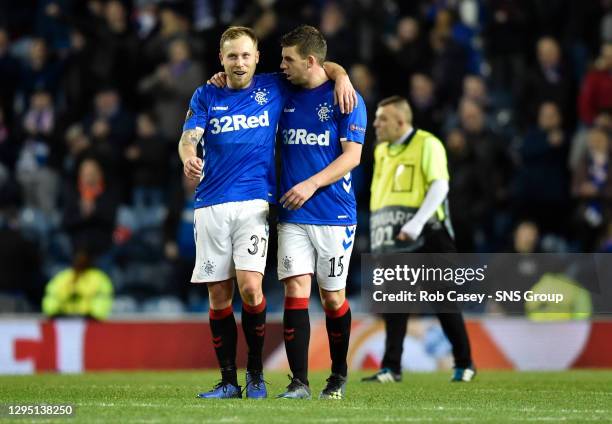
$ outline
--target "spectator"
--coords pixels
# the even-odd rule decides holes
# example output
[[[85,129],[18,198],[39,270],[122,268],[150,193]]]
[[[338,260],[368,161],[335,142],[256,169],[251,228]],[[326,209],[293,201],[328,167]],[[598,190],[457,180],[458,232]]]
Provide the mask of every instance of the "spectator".
[[[6,116],[6,122],[12,122],[13,113],[13,106],[15,91],[19,80],[20,66],[18,61],[14,58],[10,52],[10,45],[9,34],[5,28],[0,27],[0,81],[3,81],[0,85],[0,107],[4,112]]]
[[[469,100],[465,100],[460,103],[459,112],[460,126],[466,136],[467,143],[474,149],[479,166],[487,170],[488,176],[484,178],[489,181],[492,199],[495,199],[495,204],[502,204],[507,198],[506,188],[507,178],[509,174],[510,160],[502,140],[486,125],[486,118],[483,109],[475,102]]]
[[[398,21],[395,34],[387,40],[387,46],[390,51],[396,58],[400,72],[404,75],[409,75],[418,71],[422,71],[427,68],[429,64],[427,60],[427,46],[424,42],[421,36],[421,30],[419,22],[413,17],[407,16],[402,18]]]
[[[379,73],[383,72],[389,77],[382,80],[384,93],[397,91],[396,82],[406,78],[415,73],[423,73],[428,71],[431,66],[431,51],[421,32],[420,24],[414,17],[404,17],[398,21],[395,33],[385,39],[384,47],[378,54],[375,62]]]
[[[377,90],[377,81],[368,65],[361,63],[357,63],[350,67],[349,74],[352,82],[356,90],[360,93],[364,100],[369,111],[371,106],[374,110],[378,97],[379,99],[379,94]]]
[[[527,43],[529,35],[528,18],[528,13],[522,2],[518,0],[491,0],[488,7],[491,20],[484,32],[483,38],[488,59],[491,64],[491,78],[494,91],[509,95],[520,92],[520,81],[525,72],[525,66],[524,47]]]
[[[105,82],[115,84],[126,102],[132,104],[131,100],[135,98],[135,88],[140,74],[139,65],[137,60],[139,47],[137,37],[128,20],[126,8],[122,2],[118,0],[108,0],[104,7],[104,12],[105,26],[101,27],[100,35],[104,38],[106,48],[110,48],[113,54],[112,58],[111,79]]]
[[[414,122],[417,127],[433,133],[439,133],[441,127],[443,114],[439,108],[436,97],[434,84],[430,77],[425,74],[417,73],[410,78],[410,93],[409,98],[413,113]]]
[[[32,94],[29,107],[24,115],[22,123],[25,139],[16,164],[16,175],[23,191],[23,196],[26,206],[40,209],[44,212],[49,213],[55,209],[59,186],[59,176],[55,165],[60,152],[53,152],[58,148],[55,135],[56,125],[56,115],[50,94],[45,91],[39,91]]]
[[[65,9],[72,10],[73,2],[70,0],[44,0],[36,2],[36,9],[33,13],[36,27],[35,33],[46,40],[52,50],[61,53],[69,46],[69,30],[68,26],[54,19],[54,15],[60,7]]]
[[[457,14],[457,10],[446,7],[438,9],[435,14],[432,32],[450,35],[454,43],[461,47],[466,56],[466,70],[471,73],[480,73],[482,64],[481,52],[477,47],[476,39],[477,29],[477,17],[471,16],[472,24],[467,26]],[[464,9],[463,17],[468,17],[465,12],[468,8]]]
[[[65,98],[67,118],[70,122],[79,119],[84,111],[90,106],[91,98],[94,96],[96,89],[102,85],[107,77],[100,73],[101,68],[97,65],[96,56],[100,54],[94,41],[78,29],[73,29],[70,34],[70,45],[67,53],[61,83]]]
[[[77,167],[87,153],[97,156],[104,154],[101,152],[96,152],[92,148],[90,140],[84,132],[81,124],[72,124],[66,131],[65,136],[65,142],[67,153],[64,159],[63,166],[64,175],[70,178],[76,178]]]
[[[562,120],[559,108],[555,103],[546,102],[540,105],[538,116],[538,126],[527,133],[518,151],[520,161],[515,182],[516,188],[517,214],[522,217],[528,217],[536,222],[540,228],[547,232],[551,231],[561,233],[567,228],[563,213],[551,215],[550,211],[562,211],[567,209],[568,178],[566,167],[567,140],[562,127]]]
[[[459,107],[460,128],[470,149],[474,152],[475,161],[480,179],[487,182],[486,189],[482,199],[485,203],[484,209],[486,214],[481,221],[477,223],[477,231],[480,235],[479,248],[489,249],[493,246],[488,243],[498,243],[502,230],[496,227],[496,217],[500,215],[502,211],[507,209],[509,198],[508,185],[512,169],[512,165],[507,151],[500,137],[486,126],[484,111],[478,104],[469,100],[463,100]]]
[[[134,11],[137,29],[137,33],[140,40],[148,40],[157,28],[159,20],[159,10],[157,1],[145,1],[136,2],[136,8]]]
[[[515,111],[518,123],[524,128],[534,126],[540,104],[548,101],[556,103],[561,109],[563,120],[566,128],[573,128],[574,122],[575,106],[573,100],[575,95],[572,78],[562,60],[560,45],[554,38],[546,36],[539,39],[537,43],[537,65],[526,72],[523,82],[522,91],[516,105]]]
[[[335,1],[325,2],[321,14],[320,29],[327,41],[327,58],[344,66],[348,67],[357,61],[358,43],[356,33],[348,22],[348,18],[345,11],[348,9],[342,10],[339,4]]]
[[[459,98],[461,92],[463,79],[467,72],[467,56],[463,47],[454,41],[445,26],[439,26],[437,31],[430,32],[430,45],[433,52],[431,71],[431,75],[439,94],[439,99],[444,106],[450,106],[455,103],[455,99]]]
[[[521,221],[516,227],[514,232],[512,249],[510,250],[514,253],[527,254],[539,252],[540,231],[537,225],[532,221]]]
[[[112,237],[115,221],[117,206],[117,200],[112,188],[107,186],[100,163],[92,158],[87,158],[79,165],[78,180],[76,186],[69,188],[66,195],[62,225],[69,234],[74,252],[85,250],[94,260],[100,256],[109,254],[112,246]]]
[[[486,200],[487,183],[480,173],[476,155],[473,146],[468,144],[464,133],[459,128],[450,132],[447,137],[448,164],[450,176],[449,199],[450,214],[452,218],[458,252],[473,252],[475,248],[475,234],[477,223],[482,222],[486,214]]]
[[[50,59],[45,41],[39,38],[32,39],[29,49],[29,54],[27,62],[23,65],[20,73],[19,94],[20,106],[19,110],[24,111],[27,107],[27,101],[34,92],[38,90],[44,90],[50,92],[54,98],[57,93],[61,69],[60,64]]]
[[[612,108],[612,42],[607,42],[602,45],[601,51],[601,55],[597,60],[592,70],[588,72],[582,85],[578,101],[579,113],[582,123],[588,125],[592,125],[595,117],[602,110]]]
[[[134,128],[134,123],[131,114],[123,109],[120,96],[116,89],[110,87],[101,89],[96,95],[94,101],[94,111],[83,119],[83,125],[85,132],[91,139],[95,150],[100,153],[99,157],[105,166],[112,170],[114,176],[118,171],[119,165],[123,157],[123,153],[126,146],[133,136]]]
[[[137,137],[131,145],[125,150],[125,156],[131,173],[133,188],[133,205],[145,215],[147,208],[159,207],[163,201],[163,188],[167,180],[167,161],[165,157],[166,147],[157,130],[155,120],[150,113],[140,113],[137,119]]]
[[[463,80],[461,97],[457,99],[460,105],[465,101],[474,103],[479,106],[484,114],[485,120],[485,127],[490,128],[497,128],[497,117],[492,98],[489,96],[484,78],[477,75],[466,75]],[[448,130],[457,127],[460,122],[459,109],[455,110],[451,109],[445,113],[446,117],[443,123],[443,128]]]
[[[592,251],[601,233],[607,226],[610,221],[612,209],[612,170],[610,158],[610,135],[600,128],[594,128],[589,131],[587,138],[587,154],[580,163],[573,175],[572,193],[578,201],[577,232],[583,248],[587,251]]]
[[[471,74],[465,77],[463,81],[463,90],[461,100],[470,100],[476,103],[485,111],[490,112],[491,100],[488,94],[485,80],[480,76]]]
[[[181,125],[185,118],[185,109],[188,104],[195,87],[202,83],[203,71],[200,65],[191,60],[191,54],[188,43],[182,39],[176,39],[169,44],[168,53],[168,61],[158,67],[154,73],[144,78],[139,85],[139,90],[152,98],[156,114],[159,118],[159,127],[161,136],[167,141],[173,143],[180,138]]]
[[[64,270],[55,275],[47,284],[42,304],[43,313],[50,317],[85,317],[100,320],[107,319],[112,309],[113,295],[113,287],[110,278],[102,271],[92,266],[91,259],[87,253],[81,251],[76,254],[72,267]]]
[[[580,127],[577,131],[572,140],[572,142],[569,157],[569,166],[572,171],[576,170],[576,169],[583,158],[587,153],[588,148],[587,145],[587,139],[590,128],[586,127]],[[602,109],[596,116],[593,123],[594,127],[599,128],[611,134],[612,134],[612,109]]]
[[[202,57],[203,49],[199,42],[195,38],[190,35],[189,21],[184,11],[178,4],[174,4],[170,2],[164,2],[160,4],[159,13],[159,28],[153,37],[147,40],[143,46],[142,56],[144,57],[145,69],[155,69],[167,59],[170,44],[177,39],[183,39],[187,41],[191,50],[195,57]],[[217,49],[210,49],[211,51],[207,63],[211,63],[214,53],[216,58]]]

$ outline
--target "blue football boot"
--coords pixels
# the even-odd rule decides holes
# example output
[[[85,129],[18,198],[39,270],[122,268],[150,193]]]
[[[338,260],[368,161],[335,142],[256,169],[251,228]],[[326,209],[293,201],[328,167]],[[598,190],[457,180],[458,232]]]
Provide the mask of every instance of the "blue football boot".
[[[266,384],[264,380],[262,372],[251,371],[247,371],[246,376],[246,383],[245,387],[246,393],[246,397],[252,399],[263,399],[267,397],[267,391]]]
[[[240,386],[236,386],[228,382],[221,381],[214,386],[212,390],[197,395],[198,398],[211,399],[223,399],[242,398],[242,395]]]

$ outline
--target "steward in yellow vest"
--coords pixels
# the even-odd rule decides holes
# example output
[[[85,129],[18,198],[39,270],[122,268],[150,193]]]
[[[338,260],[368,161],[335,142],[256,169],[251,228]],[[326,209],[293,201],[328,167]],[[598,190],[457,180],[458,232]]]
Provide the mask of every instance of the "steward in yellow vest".
[[[84,253],[77,253],[72,267],[61,271],[50,280],[46,287],[42,308],[44,314],[51,317],[66,316],[79,316],[103,319],[107,318],[111,312],[113,299],[113,285],[107,274],[100,270],[90,266],[88,256]]]
[[[374,123],[378,145],[375,150],[374,172],[371,188],[370,220],[371,234],[371,249],[373,253],[393,253],[404,252],[427,253],[447,253],[456,252],[448,213],[447,198],[449,187],[446,152],[440,140],[430,133],[414,128],[412,124],[412,112],[406,99],[399,96],[394,96],[381,101],[378,106]],[[386,334],[385,351],[379,372],[362,380],[369,382],[387,383],[401,381],[401,360],[409,313],[383,314]],[[443,330],[452,345],[455,365],[452,381],[471,381],[477,372],[472,361],[469,341],[462,316],[458,309],[453,313],[437,313]]]
[[[398,139],[377,144],[374,155],[374,172],[371,187],[370,211],[371,247],[373,252],[394,252],[415,250],[423,245],[424,240],[417,237],[399,241],[397,237],[402,227],[414,218],[422,205],[430,188],[433,183],[440,184],[448,189],[449,176],[445,149],[440,140],[430,133],[419,129],[411,128]],[[441,202],[428,217],[422,216],[420,224],[426,225],[431,229],[438,230],[444,226],[451,237],[453,233],[449,217],[446,193],[443,192]]]

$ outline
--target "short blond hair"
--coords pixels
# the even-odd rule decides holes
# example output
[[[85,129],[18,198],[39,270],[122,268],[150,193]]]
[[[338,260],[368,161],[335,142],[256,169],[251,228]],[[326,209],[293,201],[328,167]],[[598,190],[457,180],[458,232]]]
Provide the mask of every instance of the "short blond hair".
[[[251,28],[242,26],[231,26],[223,32],[221,36],[220,43],[220,51],[226,41],[228,41],[237,39],[243,36],[246,36],[252,40],[256,49],[259,42],[255,33]]]
[[[380,101],[377,106],[382,107],[390,105],[394,105],[395,107],[401,114],[405,119],[407,123],[412,123],[413,116],[411,108],[407,99],[398,95],[388,97]]]

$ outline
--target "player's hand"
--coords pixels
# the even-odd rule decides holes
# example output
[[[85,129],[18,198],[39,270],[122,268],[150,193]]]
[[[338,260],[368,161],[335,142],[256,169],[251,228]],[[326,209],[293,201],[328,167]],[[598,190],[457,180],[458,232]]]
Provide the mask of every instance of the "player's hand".
[[[189,158],[184,162],[184,173],[188,178],[193,179],[200,179],[202,170],[203,163],[201,159],[197,156],[193,156]]]
[[[318,187],[310,178],[296,185],[281,197],[280,202],[283,207],[290,210],[296,210],[302,207],[307,200],[311,198],[318,188]]]
[[[219,88],[224,88],[227,84],[227,77],[225,72],[219,72],[215,74],[206,82],[209,84],[211,84]]]
[[[357,104],[357,95],[355,90],[348,76],[349,75],[344,75],[335,80],[334,99],[334,104],[338,104],[340,109],[340,113],[351,113]]]
[[[420,235],[424,227],[425,223],[420,221],[413,218],[409,221],[401,228],[400,232],[397,237],[398,240],[403,241],[416,241]]]

